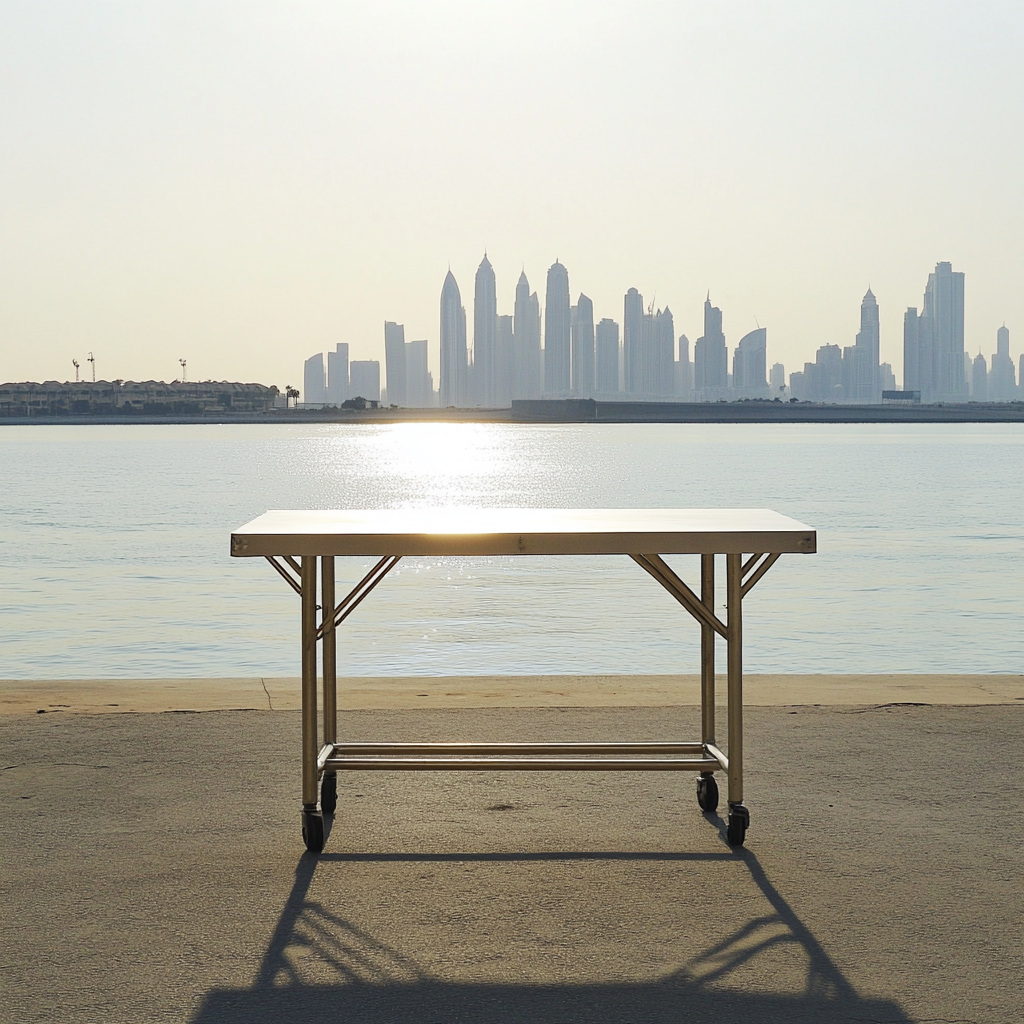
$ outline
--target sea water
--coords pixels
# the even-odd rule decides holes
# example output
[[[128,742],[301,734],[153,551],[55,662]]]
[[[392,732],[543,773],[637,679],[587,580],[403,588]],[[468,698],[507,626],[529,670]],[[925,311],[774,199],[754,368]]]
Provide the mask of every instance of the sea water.
[[[229,533],[269,508],[370,508],[458,505],[561,507],[765,507],[803,521],[818,530],[817,555],[785,555],[744,601],[744,659],[747,672],[1023,672],[1024,664],[1024,425],[752,425],[620,424],[543,425],[407,423],[382,425],[101,425],[0,427],[0,678],[277,676],[299,674],[299,600],[263,559],[230,559]],[[698,672],[699,629],[680,606],[626,556],[611,558],[405,558],[338,633],[341,675]],[[339,597],[374,560],[338,560]],[[698,558],[672,555],[669,560],[696,588]]]

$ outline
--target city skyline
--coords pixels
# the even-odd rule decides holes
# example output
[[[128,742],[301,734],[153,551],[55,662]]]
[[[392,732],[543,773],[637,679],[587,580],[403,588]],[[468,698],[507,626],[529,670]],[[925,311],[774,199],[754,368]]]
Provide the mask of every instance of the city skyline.
[[[881,404],[885,393],[924,402],[1013,401],[1024,395],[1024,352],[1017,371],[1010,352],[1010,333],[1005,324],[998,329],[991,379],[983,355],[972,360],[964,348],[965,274],[940,261],[928,276],[921,311],[908,306],[904,316],[903,351],[899,382],[892,364],[880,361],[880,305],[870,285],[860,303],[859,326],[851,346],[829,343],[819,346],[814,359],[787,373],[784,363],[768,360],[768,327],[759,325],[741,337],[730,350],[722,310],[705,295],[702,333],[692,348],[686,334],[675,336],[672,309],[646,305],[637,287],[628,288],[622,298],[622,345],[617,321],[605,316],[595,325],[594,304],[582,290],[572,305],[568,269],[558,258],[547,270],[542,340],[540,305],[523,268],[516,284],[513,314],[499,313],[499,279],[486,252],[477,268],[474,284],[474,344],[465,342],[466,312],[455,276],[449,267],[440,292],[441,390],[434,391],[426,340],[405,343],[404,325],[385,321],[385,390],[357,396],[402,407],[507,408],[515,398],[596,398],[600,400],[702,402],[779,399],[844,404]],[[341,404],[336,396],[356,397],[347,380],[327,384],[322,353],[306,359],[303,404]],[[328,354],[343,375],[348,350]]]

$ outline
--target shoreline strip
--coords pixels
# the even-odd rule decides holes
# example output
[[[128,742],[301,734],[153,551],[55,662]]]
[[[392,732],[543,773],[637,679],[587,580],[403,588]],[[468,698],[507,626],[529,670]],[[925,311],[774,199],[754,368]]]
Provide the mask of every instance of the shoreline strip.
[[[339,710],[458,708],[623,707],[689,706],[701,703],[698,675],[560,675],[552,676],[360,677],[338,679]],[[185,712],[236,710],[291,711],[300,710],[300,686],[298,677],[252,677],[246,678],[166,679],[0,680],[0,715],[51,713],[86,714]],[[745,706],[926,704],[962,706],[1024,704],[1024,675],[882,674],[823,675],[819,674],[752,674],[744,676]],[[725,676],[718,676],[719,703],[724,702]]]

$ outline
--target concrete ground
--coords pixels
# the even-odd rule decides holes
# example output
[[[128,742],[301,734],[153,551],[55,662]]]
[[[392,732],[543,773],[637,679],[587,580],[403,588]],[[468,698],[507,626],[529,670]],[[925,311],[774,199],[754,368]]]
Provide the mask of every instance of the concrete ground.
[[[737,853],[724,844],[722,818],[699,813],[690,774],[356,773],[340,779],[338,812],[322,856],[303,853],[298,816],[299,715],[293,711],[4,716],[0,721],[0,859],[3,908],[2,1021],[389,1022],[471,1021],[590,1022],[1020,1022],[1024,987],[1024,858],[1020,839],[1024,806],[1024,706],[874,706],[750,708],[746,714],[748,841]],[[615,739],[693,738],[699,731],[696,707],[510,708],[354,711],[344,715],[344,738]]]

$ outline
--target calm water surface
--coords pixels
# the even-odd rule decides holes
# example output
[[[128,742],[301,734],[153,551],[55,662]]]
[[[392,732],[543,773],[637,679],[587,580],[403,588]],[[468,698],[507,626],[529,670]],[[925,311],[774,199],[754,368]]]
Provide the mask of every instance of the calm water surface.
[[[593,507],[770,507],[818,529],[819,555],[785,555],[745,601],[745,668],[755,672],[1023,672],[1024,663],[1024,430],[1022,425],[554,425],[403,424],[378,426],[278,425],[0,427],[0,678],[298,675],[298,599],[262,559],[229,559],[229,532],[269,508],[369,508],[444,504]],[[350,675],[698,671],[699,635],[696,625],[644,572],[624,558],[406,559],[345,624],[340,635],[339,670]],[[345,559],[338,562],[339,581],[361,577],[371,560]],[[669,559],[695,584],[697,558]]]

